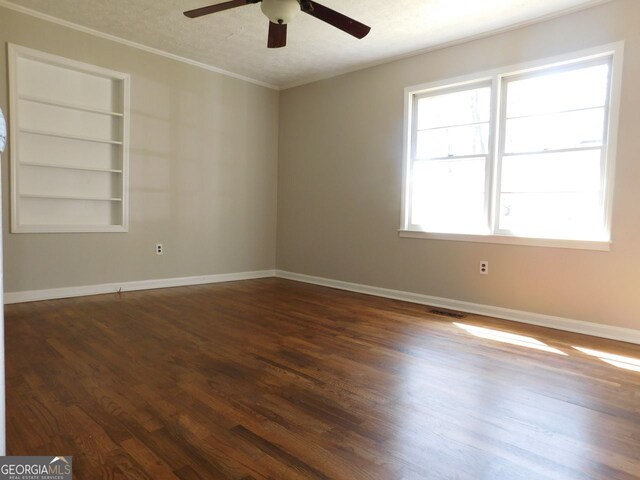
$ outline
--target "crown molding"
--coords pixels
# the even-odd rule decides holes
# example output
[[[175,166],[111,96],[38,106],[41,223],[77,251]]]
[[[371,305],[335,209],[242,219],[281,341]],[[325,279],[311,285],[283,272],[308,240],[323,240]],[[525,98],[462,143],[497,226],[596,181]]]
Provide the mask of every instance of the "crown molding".
[[[285,90],[363,70],[391,63],[405,59],[456,46],[532,25],[611,2],[614,0],[593,0],[587,3],[545,15],[498,29],[417,50],[404,53],[359,65],[312,76],[280,86],[275,85],[228,71],[220,68],[135,42],[131,41],[42,13],[32,9],[15,4],[8,0],[0,0],[0,6],[47,21],[79,31],[96,36],[197,67],[278,91]]]
[[[278,91],[280,87],[252,78],[229,71],[207,64],[135,42],[90,28],[24,7],[13,3],[7,0],[0,0],[0,6],[27,15],[62,26],[124,45],[167,58],[212,72]]]
[[[586,3],[544,15],[535,18],[485,32],[451,41],[437,44],[428,47],[399,54],[358,65],[320,74],[313,75],[300,80],[285,84],[278,88],[282,91],[337,77],[348,74],[396,62],[405,59],[414,57],[479,40],[547,21],[556,18],[572,14],[584,10],[612,2],[613,0],[593,0]]]

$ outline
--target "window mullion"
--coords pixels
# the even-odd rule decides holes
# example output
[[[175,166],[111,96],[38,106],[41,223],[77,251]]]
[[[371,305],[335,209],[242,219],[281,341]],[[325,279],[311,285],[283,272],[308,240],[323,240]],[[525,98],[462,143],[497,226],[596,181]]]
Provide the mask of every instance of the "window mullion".
[[[501,202],[502,161],[505,153],[506,143],[506,128],[507,98],[507,83],[503,76],[498,76],[496,80],[498,84],[497,88],[498,96],[497,104],[498,102],[497,135],[497,148],[495,156],[495,168],[493,182],[493,197],[494,201],[492,213],[493,213],[491,229],[492,234],[496,234],[500,231],[499,222]]]
[[[490,142],[490,147],[487,165],[487,191],[486,206],[488,218],[489,233],[494,234],[496,230],[499,210],[499,190],[500,158],[504,143],[502,140],[503,136],[503,117],[502,84],[500,76],[495,76],[492,81],[492,100]]]

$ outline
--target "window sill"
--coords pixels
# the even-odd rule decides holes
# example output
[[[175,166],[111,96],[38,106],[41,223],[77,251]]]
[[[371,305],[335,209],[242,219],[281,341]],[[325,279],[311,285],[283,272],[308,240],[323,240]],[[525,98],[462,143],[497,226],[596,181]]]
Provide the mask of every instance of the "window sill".
[[[399,230],[399,236],[403,238],[413,238],[437,240],[483,243],[503,244],[529,246],[558,248],[591,250],[600,251],[610,251],[612,241],[571,240],[519,237],[496,235],[458,234],[446,233],[437,233],[409,230]]]

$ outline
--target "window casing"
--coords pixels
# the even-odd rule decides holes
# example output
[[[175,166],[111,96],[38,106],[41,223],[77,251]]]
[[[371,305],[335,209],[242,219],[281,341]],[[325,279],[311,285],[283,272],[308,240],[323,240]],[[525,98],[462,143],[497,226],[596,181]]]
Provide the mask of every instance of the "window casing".
[[[401,236],[410,237],[608,250],[610,242],[610,220],[623,44],[619,43],[572,55],[433,84],[407,88],[405,92],[405,138],[403,210]]]

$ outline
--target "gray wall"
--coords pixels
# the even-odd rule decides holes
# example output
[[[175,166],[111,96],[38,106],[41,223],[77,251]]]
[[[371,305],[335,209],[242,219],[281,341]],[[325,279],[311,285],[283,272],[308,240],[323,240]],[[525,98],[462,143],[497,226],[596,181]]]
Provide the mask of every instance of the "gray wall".
[[[0,42],[11,42],[132,74],[130,232],[126,234],[9,234],[8,221],[7,155],[2,160],[6,292],[267,269],[280,269],[358,283],[639,329],[640,273],[640,163],[636,160],[640,147],[640,29],[640,1],[618,0],[598,7],[520,29],[281,92],[237,80],[0,8]],[[399,238],[404,87],[569,52],[619,40],[626,41],[614,211],[612,252],[606,252]],[[6,49],[0,52],[0,106],[7,108]],[[491,261],[491,276],[478,276],[477,265],[480,259]],[[163,242],[167,253],[156,257],[152,245]]]
[[[640,88],[640,1],[618,0],[611,3],[527,27],[285,91],[280,97],[280,137],[277,264],[278,269],[364,284],[625,327],[640,328],[640,161]],[[450,78],[596,46],[625,39],[626,43],[613,222],[613,246],[609,252],[399,238],[397,231],[400,225],[403,110],[403,89],[407,86]],[[491,274],[486,277],[478,275],[478,261],[490,260]]]
[[[278,92],[63,27],[0,7],[0,106],[6,111],[8,103],[6,41],[131,74],[130,215],[130,232],[126,234],[9,234],[8,154],[2,159],[5,291],[10,292],[139,280],[273,269],[275,264],[278,115]],[[164,243],[165,256],[155,256],[154,244]]]

